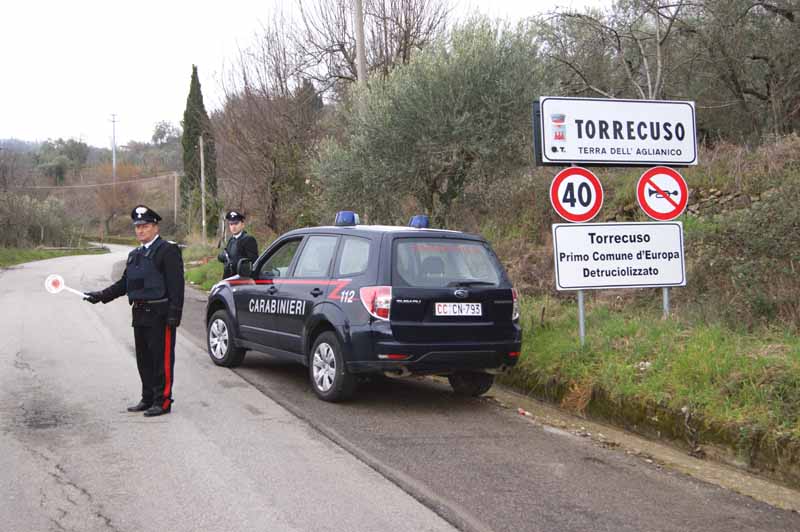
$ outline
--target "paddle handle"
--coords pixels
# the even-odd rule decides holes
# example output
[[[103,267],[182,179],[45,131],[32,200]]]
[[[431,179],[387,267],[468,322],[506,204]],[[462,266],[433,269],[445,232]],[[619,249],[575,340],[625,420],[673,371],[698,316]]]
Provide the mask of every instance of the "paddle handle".
[[[88,295],[75,289],[69,287],[65,285],[64,288],[66,290],[82,297],[86,297]]]

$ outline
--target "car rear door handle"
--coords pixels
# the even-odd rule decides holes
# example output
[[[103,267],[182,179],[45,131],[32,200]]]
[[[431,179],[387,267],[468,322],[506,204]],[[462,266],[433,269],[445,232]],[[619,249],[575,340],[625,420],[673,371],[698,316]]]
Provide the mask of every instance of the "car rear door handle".
[[[278,291],[278,289],[277,287],[273,285],[267,290],[268,294],[273,295]]]
[[[315,297],[317,297],[323,294],[323,290],[317,287],[316,287],[310,291],[310,294]]]

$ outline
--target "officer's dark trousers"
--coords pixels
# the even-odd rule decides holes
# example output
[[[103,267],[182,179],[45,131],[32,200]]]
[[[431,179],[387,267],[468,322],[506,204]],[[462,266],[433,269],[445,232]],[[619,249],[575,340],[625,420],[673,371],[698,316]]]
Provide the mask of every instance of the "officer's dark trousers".
[[[155,319],[152,325],[142,326],[134,325],[137,365],[142,384],[141,399],[147,404],[159,405],[166,409],[172,404],[172,389],[174,377],[174,354],[176,329],[166,325],[165,319]]]

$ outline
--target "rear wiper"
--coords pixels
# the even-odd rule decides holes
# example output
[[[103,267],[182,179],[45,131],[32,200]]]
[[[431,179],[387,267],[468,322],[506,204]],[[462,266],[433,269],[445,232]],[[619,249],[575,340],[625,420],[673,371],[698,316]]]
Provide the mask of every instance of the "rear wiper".
[[[450,282],[447,286],[449,287],[462,286],[460,287],[479,286],[495,286],[496,283],[484,281],[476,280],[459,280]]]

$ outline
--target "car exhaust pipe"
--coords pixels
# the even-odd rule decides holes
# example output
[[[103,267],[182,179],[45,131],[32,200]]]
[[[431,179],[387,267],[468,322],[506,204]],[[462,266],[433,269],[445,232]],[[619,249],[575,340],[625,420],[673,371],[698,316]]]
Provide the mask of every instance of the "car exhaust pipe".
[[[411,376],[411,372],[407,368],[403,367],[399,367],[390,371],[384,371],[384,376],[391,378],[403,378]]]

